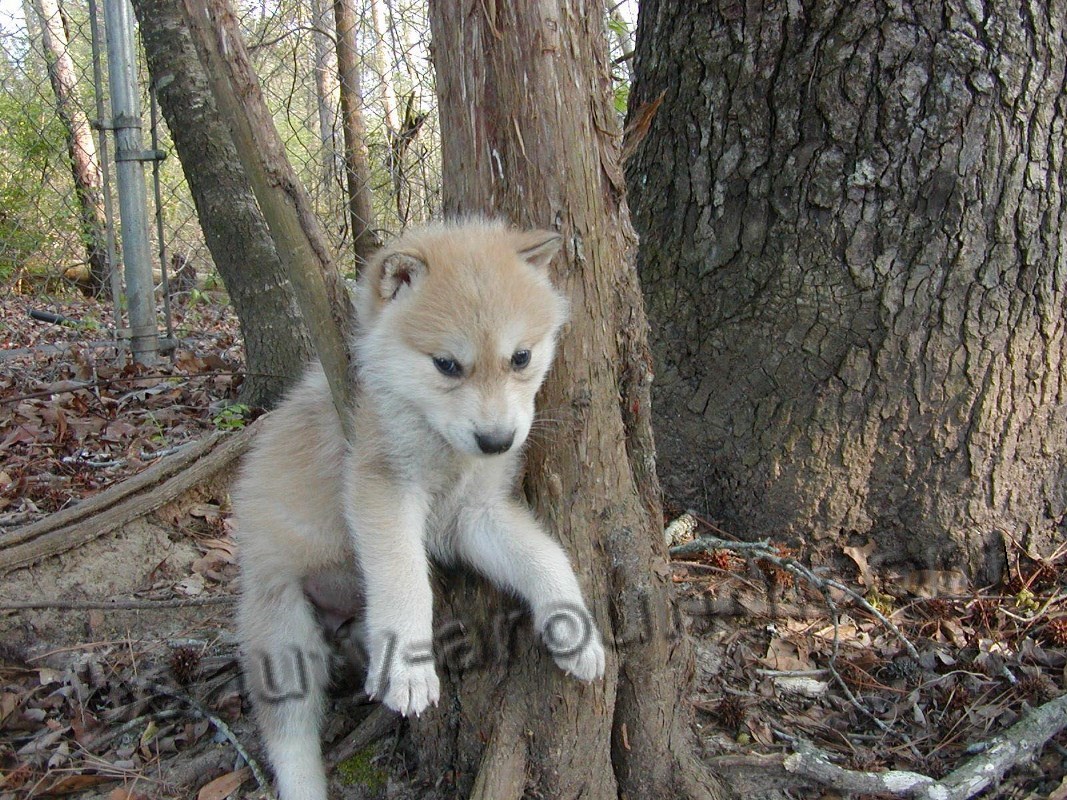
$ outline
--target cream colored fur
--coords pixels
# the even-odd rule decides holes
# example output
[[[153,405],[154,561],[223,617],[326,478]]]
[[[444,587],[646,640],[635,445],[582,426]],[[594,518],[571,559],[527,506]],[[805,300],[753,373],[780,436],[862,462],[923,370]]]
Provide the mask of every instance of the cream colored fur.
[[[328,671],[328,650],[317,614],[304,589],[319,575],[359,568],[366,607],[361,630],[369,661],[366,691],[404,715],[417,715],[439,700],[439,683],[431,655],[433,603],[428,561],[466,564],[530,604],[535,628],[546,638],[561,669],[584,681],[602,677],[605,657],[599,634],[590,624],[579,639],[572,621],[576,612],[591,621],[567,555],[514,496],[520,453],[534,419],[534,397],[552,361],[557,333],[565,318],[567,305],[551,285],[545,268],[560,246],[557,235],[545,231],[516,232],[497,222],[476,219],[435,225],[406,233],[364,269],[356,294],[358,330],[354,344],[357,374],[353,446],[347,447],[321,369],[315,367],[268,420],[244,466],[235,494],[242,586],[238,624],[246,677],[282,800],[326,800],[326,781],[320,754],[319,730]],[[363,612],[361,598],[351,597],[351,608]]]

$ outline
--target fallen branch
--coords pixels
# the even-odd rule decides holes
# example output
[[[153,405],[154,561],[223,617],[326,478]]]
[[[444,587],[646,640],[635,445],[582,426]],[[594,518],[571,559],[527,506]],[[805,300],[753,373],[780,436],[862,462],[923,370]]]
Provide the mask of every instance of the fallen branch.
[[[257,420],[237,433],[218,433],[197,442],[135,476],[69,508],[0,536],[0,575],[78,547],[157,509],[214,476],[231,464],[245,452],[259,426]]]
[[[1009,770],[1036,756],[1049,740],[1067,727],[1067,696],[1062,696],[1026,713],[1015,725],[985,743],[981,754],[972,758],[940,780],[918,773],[901,770],[874,772],[849,770],[833,764],[827,754],[802,739],[791,739],[795,753],[785,757],[781,765],[790,773],[844,793],[883,795],[921,800],[969,800],[991,786],[997,785]]]
[[[783,766],[789,772],[811,780],[821,785],[845,792],[872,795],[890,795],[894,797],[909,798],[920,797],[919,793],[935,784],[934,778],[908,771],[896,770],[881,772],[872,772],[849,770],[833,764],[825,753],[804,740],[794,740],[795,752],[784,759]]]
[[[1067,695],[1055,699],[1027,713],[1012,727],[988,741],[981,756],[976,756],[943,778],[918,797],[924,800],[967,800],[991,785],[996,785],[1010,769],[1037,755],[1049,740],[1067,727]]]

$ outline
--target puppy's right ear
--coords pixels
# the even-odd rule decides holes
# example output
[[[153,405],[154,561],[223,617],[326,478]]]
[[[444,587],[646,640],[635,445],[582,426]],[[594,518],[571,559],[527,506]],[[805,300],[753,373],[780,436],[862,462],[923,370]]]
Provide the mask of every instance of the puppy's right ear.
[[[414,254],[406,252],[396,252],[386,256],[381,263],[381,270],[378,281],[378,291],[380,299],[387,302],[395,299],[416,284],[426,272],[428,266],[421,258]]]

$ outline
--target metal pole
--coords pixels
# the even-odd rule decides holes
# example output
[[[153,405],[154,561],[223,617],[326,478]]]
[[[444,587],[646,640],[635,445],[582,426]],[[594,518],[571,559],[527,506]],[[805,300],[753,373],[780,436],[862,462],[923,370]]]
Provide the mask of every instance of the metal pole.
[[[153,83],[149,88],[151,145],[154,156],[152,164],[152,177],[155,206],[155,217],[162,288],[166,335],[166,352],[172,352],[175,346],[172,317],[171,296],[168,256],[165,237],[160,167],[164,152],[159,149],[157,88]]]
[[[107,51],[113,127],[116,144],[115,158],[127,303],[131,335],[131,349],[135,361],[142,364],[155,364],[159,347],[147,221],[147,198],[143,160],[154,156],[143,151],[141,114],[136,74],[133,15],[129,0],[104,0]]]
[[[113,317],[112,335],[117,339],[122,328],[122,310],[121,306],[122,284],[116,245],[113,202],[111,184],[108,133],[110,125],[106,120],[104,101],[105,94],[100,50],[102,45],[99,28],[99,15],[96,0],[88,0],[91,34],[93,74],[96,109],[96,118],[93,123],[98,135],[98,149],[102,178],[102,189],[104,202],[106,230],[106,242]]]

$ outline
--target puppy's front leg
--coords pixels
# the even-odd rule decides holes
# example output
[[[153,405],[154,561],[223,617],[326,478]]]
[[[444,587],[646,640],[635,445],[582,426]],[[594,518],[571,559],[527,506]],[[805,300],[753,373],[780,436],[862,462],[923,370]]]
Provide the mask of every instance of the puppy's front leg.
[[[438,702],[440,689],[432,654],[432,598],[424,540],[429,499],[417,487],[403,486],[373,474],[359,474],[358,467],[347,488],[346,513],[356,555],[365,581],[366,603],[365,625],[369,662],[366,692],[405,716],[418,715],[430,705]]]
[[[560,545],[546,534],[528,509],[511,500],[496,504],[470,508],[460,515],[457,540],[459,555],[496,584],[517,593],[529,603],[533,614],[535,628],[542,636],[555,661],[565,671],[582,680],[589,681],[604,677],[605,655],[600,635],[583,599],[579,585],[568,558]]]

